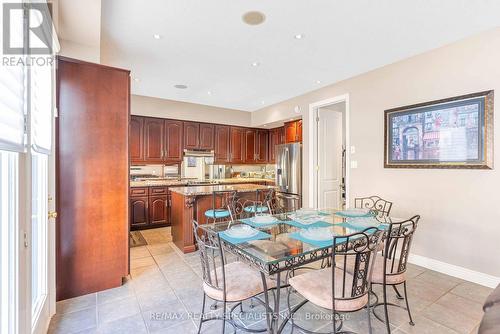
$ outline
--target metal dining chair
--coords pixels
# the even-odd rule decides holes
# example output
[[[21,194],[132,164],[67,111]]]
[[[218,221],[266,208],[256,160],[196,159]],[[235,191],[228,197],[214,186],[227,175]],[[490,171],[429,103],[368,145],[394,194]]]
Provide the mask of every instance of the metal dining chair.
[[[268,189],[257,189],[255,193],[255,200],[247,200],[243,205],[243,210],[250,215],[254,216],[258,214],[262,214],[271,213],[271,208],[270,210],[269,204],[272,200],[274,196],[274,191],[273,187]]]
[[[211,209],[205,211],[205,216],[208,222],[213,222],[222,221],[230,219],[231,214],[228,208],[228,204],[232,203],[236,198],[237,192],[233,190],[225,190],[221,191],[213,191],[212,196],[212,204]]]
[[[266,303],[258,296],[264,292],[261,273],[242,262],[235,262],[227,263],[219,233],[211,232],[206,229],[202,229],[196,221],[193,221],[193,231],[198,248],[201,262],[203,286],[203,300],[198,331],[200,333],[203,323],[214,320],[222,320],[222,333],[224,333],[226,322],[230,324],[235,330],[239,329],[252,332],[264,332],[268,328],[258,329],[247,329],[237,322],[233,320],[233,312],[238,306],[242,307],[242,302],[250,299],[258,301],[266,308]],[[223,304],[222,315],[218,316],[211,316],[205,319],[205,306],[207,297],[215,301]],[[274,281],[267,279],[266,282],[267,289],[272,289],[276,286]],[[231,308],[229,312],[225,312],[227,303],[235,303]]]
[[[372,334],[370,311],[370,296],[372,269],[376,259],[378,246],[382,239],[384,232],[375,228],[370,228],[345,236],[333,236],[333,246],[331,260],[334,265],[319,270],[315,270],[296,276],[291,277],[289,281],[290,287],[306,299],[291,309],[290,304],[291,288],[287,296],[289,312],[282,325],[282,329],[287,321],[291,321],[292,325],[303,331],[310,333],[315,333],[299,326],[293,319],[295,313],[307,303],[310,302],[324,309],[328,309],[331,313],[332,319],[332,333],[339,333],[342,329],[343,323],[340,313],[355,312],[366,308],[368,317],[368,332]],[[356,271],[350,274],[347,269],[351,265]]]
[[[389,216],[393,203],[389,201],[385,200],[378,196],[368,196],[370,197],[355,198],[354,202],[355,208],[360,208],[369,209],[377,213],[377,216]]]
[[[281,214],[296,211],[300,209],[300,197],[297,195],[289,194],[278,192],[276,192],[274,197],[270,200],[268,205],[270,209],[272,214]]]
[[[414,324],[409,304],[406,284],[407,280],[406,274],[408,259],[414,234],[420,219],[420,215],[415,215],[407,220],[396,223],[389,223],[389,227],[386,232],[385,245],[382,256],[375,261],[372,278],[372,284],[383,285],[383,302],[378,302],[378,295],[377,300],[373,307],[373,312],[377,319],[386,323],[389,332],[390,332],[389,323],[388,306],[394,306],[406,309],[409,319],[409,324],[413,326]],[[387,286],[392,286],[396,293],[397,298],[401,300],[405,299],[406,308],[394,303],[387,302]],[[379,306],[384,306],[385,320],[375,311]],[[404,298],[399,292],[397,287],[403,284]],[[385,260],[385,268],[384,265],[384,258]]]

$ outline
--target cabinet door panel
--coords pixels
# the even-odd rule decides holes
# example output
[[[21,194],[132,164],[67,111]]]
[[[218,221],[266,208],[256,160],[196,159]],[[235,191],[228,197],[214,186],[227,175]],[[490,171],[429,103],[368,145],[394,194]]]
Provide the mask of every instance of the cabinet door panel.
[[[296,141],[298,142],[302,142],[302,120],[298,120],[297,122],[296,129]]]
[[[256,161],[260,163],[264,163],[268,162],[268,158],[269,136],[269,131],[267,130],[257,130],[257,134],[256,138],[257,142],[256,149],[257,152],[256,157]]]
[[[236,163],[244,163],[245,157],[245,130],[241,128],[231,127],[230,130],[231,131],[230,150],[231,162]]]
[[[276,145],[282,144],[281,143],[281,128],[276,128],[271,130],[270,129],[269,140],[269,161],[270,163],[274,163],[276,158],[275,155],[276,149]]]
[[[288,122],[290,123],[285,123],[285,142],[288,143],[292,143],[296,141],[296,122]]]
[[[212,124],[208,124],[200,123],[199,128],[199,148],[203,149],[212,150],[214,149],[214,125]]]
[[[140,162],[144,161],[144,118],[139,116],[131,116],[130,124],[129,139],[129,144],[130,160],[133,162]]]
[[[245,130],[245,162],[248,163],[254,163],[256,160],[256,131],[252,129],[249,129]]]
[[[167,221],[167,196],[151,196],[149,199],[149,223],[157,225],[158,224],[165,224]]]
[[[195,149],[199,148],[199,130],[200,124],[195,122],[184,122],[184,148],[187,149]]]
[[[182,138],[183,136],[183,122],[175,120],[165,120],[165,143],[164,141],[165,149],[165,161],[181,161],[183,156]]]
[[[230,126],[224,126],[216,125],[215,128],[215,161],[218,163],[225,163],[230,161]]]
[[[130,222],[131,228],[143,227],[149,225],[148,208],[148,197],[136,197],[130,199]]]
[[[163,119],[150,118],[146,118],[144,123],[145,141],[145,161],[150,162],[162,162],[164,157],[163,136],[164,138],[164,123]]]

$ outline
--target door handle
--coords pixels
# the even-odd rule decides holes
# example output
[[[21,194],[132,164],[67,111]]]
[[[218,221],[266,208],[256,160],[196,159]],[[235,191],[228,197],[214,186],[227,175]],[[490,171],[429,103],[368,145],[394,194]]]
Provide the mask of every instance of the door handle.
[[[58,215],[59,214],[55,211],[51,211],[49,212],[48,213],[48,219],[56,219]]]

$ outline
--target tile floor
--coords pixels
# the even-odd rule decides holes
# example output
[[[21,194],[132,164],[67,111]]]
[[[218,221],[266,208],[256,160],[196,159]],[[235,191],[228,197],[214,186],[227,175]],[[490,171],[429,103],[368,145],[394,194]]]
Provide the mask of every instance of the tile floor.
[[[123,286],[63,301],[57,303],[57,313],[51,321],[49,333],[177,333],[196,333],[196,322],[195,317],[201,310],[202,296],[199,258],[197,254],[182,254],[171,242],[169,228],[142,231],[148,245],[131,249],[131,273]],[[406,311],[395,308],[390,309],[391,326],[394,334],[445,334],[460,333],[467,334],[476,333],[482,314],[482,303],[491,290],[487,288],[416,266],[411,265],[408,273],[410,277],[408,284],[411,305],[416,326],[409,326]],[[298,315],[297,322],[306,328],[317,330],[331,325],[325,318],[328,314],[308,303]],[[264,325],[260,312],[263,308],[258,305],[251,309],[247,303],[244,307],[245,313],[236,320],[250,328],[258,328]],[[343,327],[358,333],[367,333],[367,321],[366,312],[362,311],[348,315]],[[203,333],[219,333],[222,325],[218,320],[203,324]],[[372,325],[375,333],[385,333],[385,326],[372,316]],[[281,310],[286,310],[286,293],[282,293]],[[290,304],[296,304],[301,300],[300,296],[292,295]],[[397,302],[394,293],[390,291],[391,300]],[[232,328],[228,327],[227,333],[232,333]],[[297,328],[292,333],[302,333]],[[218,310],[210,311],[215,314],[222,310]],[[292,332],[289,325],[286,333]]]

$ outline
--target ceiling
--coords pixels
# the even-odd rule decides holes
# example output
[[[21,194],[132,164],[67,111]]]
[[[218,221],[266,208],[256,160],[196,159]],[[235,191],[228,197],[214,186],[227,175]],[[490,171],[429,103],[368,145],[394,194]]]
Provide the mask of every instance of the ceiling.
[[[251,1],[245,0],[147,0],[103,0],[101,14],[101,61],[106,64],[131,69],[132,76],[132,93],[142,95],[249,111],[253,111],[304,93],[444,45],[471,35],[500,25],[500,0],[439,0],[429,1],[399,0],[365,0],[347,1],[319,0],[292,0],[288,1],[270,0]],[[263,24],[254,26],[242,22],[242,14],[253,10],[261,11],[267,17]],[[173,88],[178,84],[187,85],[187,89]],[[302,34],[305,38],[295,39],[296,34]],[[252,66],[252,62],[258,62],[260,66]],[[155,39],[154,34],[159,34],[161,38]]]

